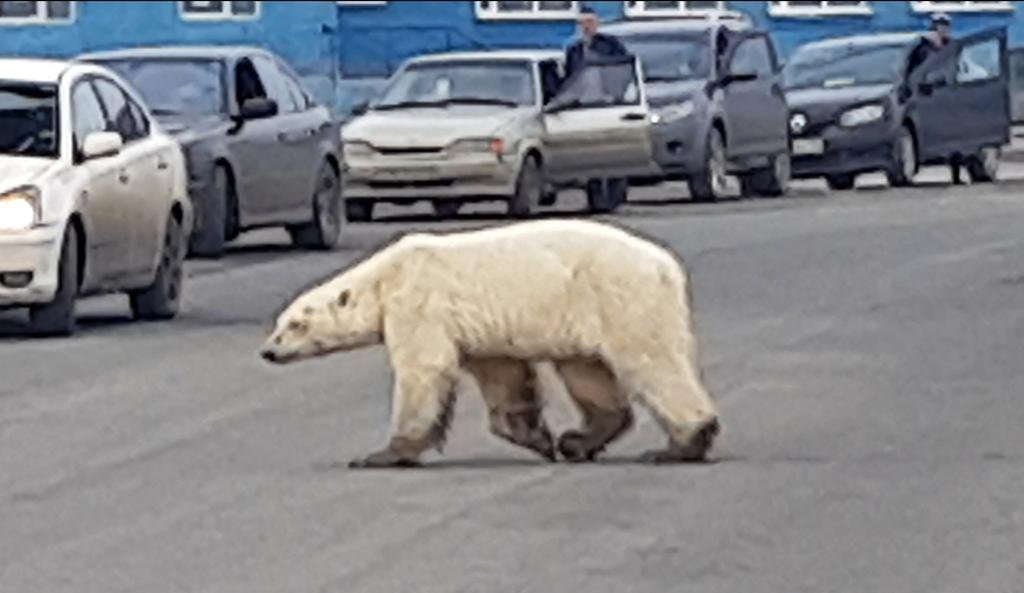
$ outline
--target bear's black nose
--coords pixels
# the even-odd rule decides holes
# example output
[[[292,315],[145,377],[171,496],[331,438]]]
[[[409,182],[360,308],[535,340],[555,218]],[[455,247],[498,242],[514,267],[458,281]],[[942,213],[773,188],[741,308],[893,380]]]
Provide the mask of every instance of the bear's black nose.
[[[263,359],[269,362],[274,362],[277,360],[277,356],[275,352],[271,350],[264,350],[261,354]]]

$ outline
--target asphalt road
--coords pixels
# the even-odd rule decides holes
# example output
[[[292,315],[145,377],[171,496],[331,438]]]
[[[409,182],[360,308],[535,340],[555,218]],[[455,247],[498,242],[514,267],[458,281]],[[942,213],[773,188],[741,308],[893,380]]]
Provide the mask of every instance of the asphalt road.
[[[597,465],[545,464],[487,435],[481,406],[471,392],[460,399],[446,455],[431,455],[423,470],[349,471],[345,462],[384,443],[391,379],[381,348],[291,366],[270,369],[255,355],[274,312],[296,289],[345,265],[359,253],[406,229],[494,224],[486,215],[443,225],[406,217],[347,228],[344,249],[334,254],[301,254],[280,247],[277,233],[254,234],[221,263],[191,263],[186,309],[175,323],[131,323],[125,298],[97,298],[84,305],[82,333],[68,340],[24,340],[19,314],[0,314],[0,587],[3,593],[322,592],[809,592],[1019,593],[1024,585],[1024,184],[951,188],[942,183],[905,191],[871,189],[828,195],[811,187],[791,198],[702,205],[648,201],[627,206],[617,220],[669,242],[691,264],[707,379],[722,406],[723,433],[709,465],[657,466],[638,465],[634,455],[663,441],[647,417]],[[553,424],[563,428],[575,420],[563,399],[552,402]]]

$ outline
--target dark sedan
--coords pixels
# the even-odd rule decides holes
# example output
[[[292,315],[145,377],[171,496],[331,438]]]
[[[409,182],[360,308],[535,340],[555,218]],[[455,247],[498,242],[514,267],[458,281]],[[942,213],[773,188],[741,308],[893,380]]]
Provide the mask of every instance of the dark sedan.
[[[882,170],[892,186],[908,186],[921,165],[964,166],[975,183],[995,180],[1001,148],[1010,141],[1008,69],[1005,32],[998,29],[977,33],[933,51],[924,62],[911,69],[911,54],[925,38],[917,33],[869,35],[834,39],[807,44],[796,50],[784,70],[792,138],[792,166],[794,178],[825,177],[832,190],[852,188],[857,174]]]
[[[239,47],[177,47],[127,50],[86,55],[79,59],[109,66],[136,87],[164,128],[177,136],[185,151],[189,169],[190,192],[197,218],[190,251],[194,255],[212,257],[222,255],[225,242],[233,240],[242,231],[264,227],[285,226],[298,246],[328,250],[337,244],[340,226],[340,126],[327,107],[317,103],[290,67],[276,55],[257,48]]]

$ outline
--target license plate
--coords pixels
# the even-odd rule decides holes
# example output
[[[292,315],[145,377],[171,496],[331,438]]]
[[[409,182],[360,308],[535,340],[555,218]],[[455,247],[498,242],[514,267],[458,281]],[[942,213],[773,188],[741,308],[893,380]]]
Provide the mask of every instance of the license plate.
[[[377,175],[385,177],[414,177],[428,175],[426,176],[437,174],[437,168],[428,166],[417,166],[414,167],[379,169],[375,171]]]
[[[821,155],[824,151],[824,141],[819,138],[814,138],[812,139],[795,139],[793,143],[793,153],[796,155]]]

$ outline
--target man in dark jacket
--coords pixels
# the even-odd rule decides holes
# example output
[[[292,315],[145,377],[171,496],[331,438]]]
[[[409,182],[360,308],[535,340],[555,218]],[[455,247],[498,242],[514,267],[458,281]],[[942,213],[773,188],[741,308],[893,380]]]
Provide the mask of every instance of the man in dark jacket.
[[[604,34],[599,32],[599,19],[595,11],[590,8],[583,8],[580,12],[580,16],[578,22],[580,30],[580,37],[566,48],[565,77],[568,78],[581,68],[583,64],[590,55],[613,56],[624,56],[627,52],[620,40],[613,36]]]
[[[568,80],[583,67],[584,63],[592,56],[622,56],[628,53],[625,47],[619,39],[599,32],[599,18],[593,9],[588,7],[581,9],[578,22],[580,37],[566,48],[564,81]],[[587,184],[588,201],[592,209],[599,212],[610,212],[623,202],[628,191],[628,180],[620,178],[590,179]]]

